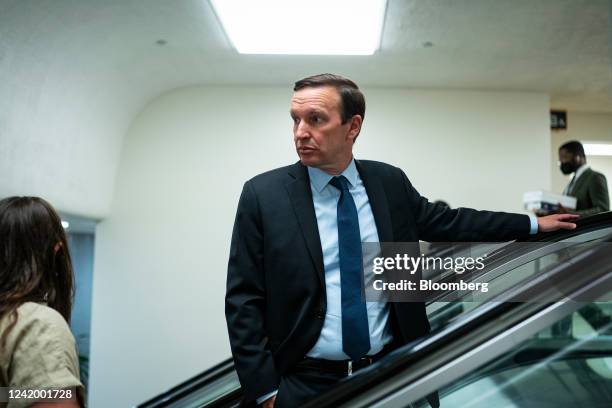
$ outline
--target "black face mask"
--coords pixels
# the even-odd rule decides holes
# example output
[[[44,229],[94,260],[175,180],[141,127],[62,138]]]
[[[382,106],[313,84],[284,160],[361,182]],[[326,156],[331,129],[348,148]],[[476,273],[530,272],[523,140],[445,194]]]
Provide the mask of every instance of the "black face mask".
[[[568,175],[576,171],[576,167],[573,163],[569,162],[562,162],[560,165],[560,169],[563,174]]]

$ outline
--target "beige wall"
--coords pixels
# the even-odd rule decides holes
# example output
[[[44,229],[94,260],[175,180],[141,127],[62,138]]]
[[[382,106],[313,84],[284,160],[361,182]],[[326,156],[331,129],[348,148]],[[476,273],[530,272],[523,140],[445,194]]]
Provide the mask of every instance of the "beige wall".
[[[583,143],[588,142],[599,142],[612,143],[612,113],[599,113],[573,112],[569,111],[567,115],[567,130],[561,131],[551,131],[551,149],[550,153],[551,173],[551,181],[552,191],[561,193],[571,178],[571,176],[564,176],[560,171],[558,167],[558,148],[564,143],[570,140],[577,140]],[[604,174],[608,181],[608,188],[610,193],[612,174],[612,156],[587,156],[587,163],[594,169]]]

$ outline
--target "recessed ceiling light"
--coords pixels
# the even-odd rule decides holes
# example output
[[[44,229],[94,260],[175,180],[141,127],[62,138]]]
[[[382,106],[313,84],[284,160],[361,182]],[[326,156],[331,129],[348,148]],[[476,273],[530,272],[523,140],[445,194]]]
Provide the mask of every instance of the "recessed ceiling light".
[[[70,222],[66,221],[62,220],[61,222],[62,226],[64,229],[68,229],[70,224],[68,223]]]
[[[583,145],[585,152],[585,154],[589,156],[612,156],[612,144],[598,143],[586,143]]]
[[[228,37],[239,53],[248,54],[290,54],[313,55],[371,55],[379,48],[386,5],[386,0],[311,0],[307,1],[289,0],[210,0],[213,7]]]

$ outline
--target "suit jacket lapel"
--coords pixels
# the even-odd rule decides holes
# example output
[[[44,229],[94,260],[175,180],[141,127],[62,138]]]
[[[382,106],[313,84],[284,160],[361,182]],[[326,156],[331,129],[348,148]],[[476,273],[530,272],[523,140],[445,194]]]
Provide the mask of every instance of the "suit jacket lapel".
[[[355,160],[356,165],[366,190],[375,221],[380,242],[390,242],[394,241],[391,219],[387,198],[384,188],[380,180],[368,170],[367,166],[359,161]]]
[[[325,282],[322,249],[310,186],[307,168],[299,162],[289,168],[290,180],[285,184],[310,255],[321,284],[325,288]],[[375,221],[380,242],[390,242],[394,241],[390,213],[386,193],[380,180],[368,171],[367,166],[356,160],[356,165],[366,189]]]
[[[589,178],[590,178],[592,174],[592,170],[588,167],[575,182],[572,189],[571,194],[575,196],[582,193],[585,188],[588,184]]]
[[[290,181],[285,185],[291,201],[304,238],[313,263],[322,286],[325,288],[325,282],[322,249],[314,207],[307,168],[299,162],[292,166],[289,169]]]

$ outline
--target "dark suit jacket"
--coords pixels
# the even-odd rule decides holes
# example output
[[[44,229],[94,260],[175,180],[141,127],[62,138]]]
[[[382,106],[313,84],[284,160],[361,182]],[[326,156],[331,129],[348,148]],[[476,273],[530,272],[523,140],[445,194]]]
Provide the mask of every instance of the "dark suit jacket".
[[[307,168],[299,163],[256,176],[245,183],[240,199],[233,231],[228,269],[226,300],[226,317],[235,365],[247,402],[277,389],[281,375],[294,366],[314,345],[320,334],[326,310],[325,279],[322,252]],[[360,160],[355,162],[367,192],[378,232],[380,242],[457,241],[505,241],[527,236],[530,230],[529,216],[524,215],[482,211],[464,208],[454,209],[430,203],[416,191],[400,169],[380,162]],[[392,303],[389,318],[395,341],[403,345],[426,334],[430,331],[424,303]]]
[[[606,179],[604,175],[589,168],[587,168],[576,181],[569,195],[577,198],[576,213],[584,216],[609,211],[609,197]]]

